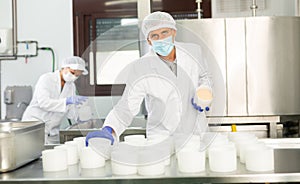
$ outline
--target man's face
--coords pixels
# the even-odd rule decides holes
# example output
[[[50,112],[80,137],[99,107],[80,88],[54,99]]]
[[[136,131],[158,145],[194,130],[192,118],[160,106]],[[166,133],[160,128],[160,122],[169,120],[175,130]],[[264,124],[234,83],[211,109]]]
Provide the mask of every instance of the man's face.
[[[79,70],[75,70],[68,67],[64,69],[66,70],[63,72],[67,73],[68,71],[75,76],[78,77],[81,75],[83,71]]]
[[[174,43],[174,39],[176,34],[176,30],[169,28],[161,28],[150,32],[147,39],[149,44],[152,45],[151,41],[154,41],[161,40],[170,36],[172,36],[173,40]]]

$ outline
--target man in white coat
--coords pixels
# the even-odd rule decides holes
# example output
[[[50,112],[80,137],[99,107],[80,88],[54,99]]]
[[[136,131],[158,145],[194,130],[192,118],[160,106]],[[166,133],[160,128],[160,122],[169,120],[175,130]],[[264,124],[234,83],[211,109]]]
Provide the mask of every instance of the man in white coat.
[[[155,137],[156,135],[167,136],[179,133],[193,134],[199,125],[196,123],[201,123],[205,124],[205,114],[197,112],[209,107],[202,107],[193,99],[199,86],[203,86],[208,89],[208,93],[212,94],[212,83],[207,68],[207,64],[203,57],[201,47],[195,44],[185,43],[180,43],[175,41],[176,31],[175,22],[170,14],[163,12],[154,12],[147,16],[142,23],[142,31],[146,38],[148,43],[152,48],[147,54],[128,66],[129,70],[125,89],[122,97],[110,112],[106,118],[103,127],[100,131],[91,132],[86,137],[86,145],[90,138],[104,138],[108,139],[113,143],[131,123],[133,118],[139,111],[141,104],[144,98],[148,116],[146,130],[147,138]]]
[[[61,65],[61,69],[56,71],[43,74],[39,79],[35,87],[33,97],[29,105],[23,114],[22,121],[33,121],[37,120],[45,122],[45,144],[55,144],[59,143],[59,131],[60,125],[62,121],[65,117],[72,119],[78,120],[78,114],[76,105],[82,104],[83,102],[87,100],[87,97],[81,96],[76,95],[76,88],[74,82],[80,75],[87,75],[88,73],[85,67],[85,61],[81,58],[76,56],[72,56],[63,60]]]

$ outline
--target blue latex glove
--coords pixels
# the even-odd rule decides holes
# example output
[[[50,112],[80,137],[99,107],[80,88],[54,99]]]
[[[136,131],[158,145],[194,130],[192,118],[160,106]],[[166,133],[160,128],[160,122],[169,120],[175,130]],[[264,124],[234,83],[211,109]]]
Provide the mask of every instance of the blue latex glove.
[[[202,108],[202,107],[197,105],[194,101],[194,97],[193,99],[192,97],[191,102],[194,108],[195,109],[200,112],[203,112],[205,109],[205,111],[209,111],[210,110],[208,106],[203,109]]]
[[[71,96],[66,98],[66,105],[74,104],[77,105],[81,104],[87,100],[89,98],[85,96],[79,96],[75,95],[77,96]]]
[[[88,146],[88,143],[89,139],[94,138],[103,138],[107,139],[111,141],[111,146],[114,142],[114,139],[112,135],[112,128],[107,126],[105,126],[105,127],[100,130],[101,131],[96,131],[88,133],[86,137],[86,146]]]

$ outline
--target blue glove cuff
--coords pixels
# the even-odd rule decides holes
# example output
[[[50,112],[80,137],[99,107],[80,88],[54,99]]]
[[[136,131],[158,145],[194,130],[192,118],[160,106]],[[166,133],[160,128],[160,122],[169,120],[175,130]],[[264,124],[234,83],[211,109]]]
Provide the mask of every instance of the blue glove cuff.
[[[114,129],[110,128],[112,127],[106,126],[102,129],[104,130],[108,130],[107,131],[112,134],[112,130]]]
[[[195,109],[200,112],[207,111],[211,110],[210,109],[208,106],[203,109],[194,102],[194,98],[191,98],[191,104],[193,105],[194,109]]]

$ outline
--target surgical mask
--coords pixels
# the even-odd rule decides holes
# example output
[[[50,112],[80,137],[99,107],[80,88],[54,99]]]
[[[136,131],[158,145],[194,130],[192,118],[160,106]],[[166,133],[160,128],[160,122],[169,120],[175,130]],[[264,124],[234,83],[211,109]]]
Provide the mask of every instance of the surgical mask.
[[[174,44],[172,38],[172,34],[171,36],[164,38],[166,39],[158,40],[152,40],[152,47],[155,52],[162,56],[168,56],[173,49],[174,48]]]
[[[67,82],[73,82],[77,79],[79,78],[77,77],[70,72],[69,71],[65,74],[64,72],[63,75],[63,79]]]

